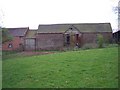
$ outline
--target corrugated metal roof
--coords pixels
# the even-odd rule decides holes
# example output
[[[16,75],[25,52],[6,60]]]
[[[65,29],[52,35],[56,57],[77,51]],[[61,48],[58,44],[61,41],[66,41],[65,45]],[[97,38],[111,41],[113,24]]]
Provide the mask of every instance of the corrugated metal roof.
[[[12,36],[25,36],[26,33],[29,28],[27,27],[23,27],[25,28],[7,28],[9,32]]]
[[[58,33],[62,32],[63,33],[67,30],[72,26],[76,27],[80,32],[112,32],[111,24],[109,23],[81,23],[79,24],[57,24],[43,25],[39,25],[38,30],[37,34],[38,33]]]

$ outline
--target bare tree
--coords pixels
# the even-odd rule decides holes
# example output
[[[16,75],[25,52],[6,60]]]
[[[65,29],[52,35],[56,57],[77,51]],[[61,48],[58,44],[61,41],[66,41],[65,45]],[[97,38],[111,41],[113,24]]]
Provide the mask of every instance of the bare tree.
[[[2,9],[0,9],[0,48],[2,44],[2,30],[3,18],[4,15]]]
[[[114,11],[116,15],[117,13],[118,19],[117,17],[118,23],[118,30],[120,30],[120,0],[118,0],[118,6],[114,7],[113,6],[113,11]]]
[[[8,29],[4,28],[3,27],[3,22],[4,14],[1,8],[0,13],[0,46],[3,42],[4,43],[8,41],[11,41],[13,37],[10,35]]]
[[[118,6],[116,6],[114,10],[115,14],[119,15],[118,16],[118,30],[120,30],[120,0],[118,2]]]
[[[2,27],[3,23],[4,14],[2,9],[0,9],[0,29]]]

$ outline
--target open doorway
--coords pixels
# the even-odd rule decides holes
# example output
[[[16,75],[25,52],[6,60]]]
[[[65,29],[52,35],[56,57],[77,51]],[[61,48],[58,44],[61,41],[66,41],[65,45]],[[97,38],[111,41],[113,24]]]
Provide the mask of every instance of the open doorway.
[[[68,34],[66,34],[66,40],[65,40],[67,45],[70,45],[70,35]]]
[[[76,43],[79,43],[79,34],[76,34]]]

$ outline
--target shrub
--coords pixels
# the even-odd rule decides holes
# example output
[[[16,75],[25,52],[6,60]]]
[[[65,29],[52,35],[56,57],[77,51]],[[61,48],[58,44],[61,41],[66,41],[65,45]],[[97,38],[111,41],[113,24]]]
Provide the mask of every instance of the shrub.
[[[98,47],[101,48],[103,47],[104,40],[102,35],[100,33],[99,35],[98,33],[97,38]]]

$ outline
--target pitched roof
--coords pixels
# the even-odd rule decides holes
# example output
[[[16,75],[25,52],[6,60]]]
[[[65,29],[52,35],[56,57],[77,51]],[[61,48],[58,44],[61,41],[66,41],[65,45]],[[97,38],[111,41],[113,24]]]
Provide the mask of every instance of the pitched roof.
[[[75,27],[81,32],[112,32],[111,24],[109,23],[80,23],[78,24],[55,24],[43,25],[39,25],[38,28],[38,32],[36,33],[61,33],[59,32],[63,33],[67,30],[73,25]]]
[[[20,28],[7,28],[10,34],[14,36],[25,36],[26,33],[29,28],[27,27],[24,27]]]
[[[26,35],[26,38],[35,38],[35,36],[37,32],[37,30],[29,30]]]
[[[53,24],[51,25],[39,25],[38,29],[38,33],[55,33],[64,32],[71,26],[69,25],[57,24]]]

